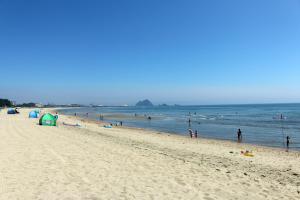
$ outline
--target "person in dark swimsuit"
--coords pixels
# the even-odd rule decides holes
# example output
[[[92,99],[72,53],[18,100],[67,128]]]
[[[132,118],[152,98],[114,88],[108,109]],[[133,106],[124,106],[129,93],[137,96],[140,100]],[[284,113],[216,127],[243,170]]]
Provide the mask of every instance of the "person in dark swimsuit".
[[[241,142],[242,138],[242,134],[241,129],[238,129],[237,133],[238,141],[239,142]]]
[[[286,138],[286,143],[287,149],[289,149],[290,139],[290,137],[288,135]]]

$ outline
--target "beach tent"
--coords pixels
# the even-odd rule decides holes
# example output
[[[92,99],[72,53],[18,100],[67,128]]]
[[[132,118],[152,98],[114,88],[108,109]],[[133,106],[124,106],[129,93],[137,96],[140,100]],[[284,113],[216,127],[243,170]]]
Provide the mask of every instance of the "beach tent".
[[[55,116],[49,113],[45,113],[47,114],[42,115],[40,119],[39,120],[39,125],[52,126],[56,126],[56,122],[58,118],[58,117],[56,114]]]
[[[38,118],[39,117],[39,113],[38,113],[35,111],[31,111],[29,114],[29,118]]]
[[[14,114],[18,113],[17,110],[13,108],[9,108],[7,112],[7,114]]]
[[[40,113],[40,109],[35,109],[34,111],[39,114]]]

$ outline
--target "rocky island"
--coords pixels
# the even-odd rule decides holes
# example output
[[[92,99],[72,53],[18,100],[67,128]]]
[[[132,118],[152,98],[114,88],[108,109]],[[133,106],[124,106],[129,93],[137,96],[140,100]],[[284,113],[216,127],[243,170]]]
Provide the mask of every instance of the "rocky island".
[[[141,101],[140,101],[136,103],[136,106],[142,106],[149,107],[153,106],[152,102],[150,100],[146,99]]]

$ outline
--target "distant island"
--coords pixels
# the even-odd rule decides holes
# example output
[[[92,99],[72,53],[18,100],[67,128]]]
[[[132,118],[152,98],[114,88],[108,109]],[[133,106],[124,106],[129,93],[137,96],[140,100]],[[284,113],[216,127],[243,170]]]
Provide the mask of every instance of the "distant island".
[[[137,106],[141,106],[152,107],[153,105],[151,101],[147,99],[145,99],[145,100],[137,102],[136,105]]]

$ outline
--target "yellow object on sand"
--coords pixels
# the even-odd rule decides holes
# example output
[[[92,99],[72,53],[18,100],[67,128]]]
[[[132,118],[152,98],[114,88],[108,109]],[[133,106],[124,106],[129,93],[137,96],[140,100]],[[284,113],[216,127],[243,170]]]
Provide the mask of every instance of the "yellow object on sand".
[[[254,155],[253,154],[249,152],[246,152],[242,155],[250,157],[254,157]]]
[[[241,151],[241,154],[245,156],[252,157],[254,157],[254,154],[250,151],[246,150],[245,152],[243,151]]]

